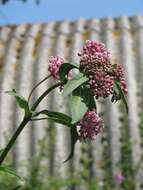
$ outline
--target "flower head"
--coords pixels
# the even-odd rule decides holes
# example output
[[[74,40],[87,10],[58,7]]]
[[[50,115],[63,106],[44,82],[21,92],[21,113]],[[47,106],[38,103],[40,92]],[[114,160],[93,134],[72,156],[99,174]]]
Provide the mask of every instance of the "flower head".
[[[101,43],[94,41],[88,40],[83,47],[82,52],[78,54],[80,57],[80,68],[82,71],[83,69],[85,73],[90,71],[89,70],[89,68],[91,73],[92,69],[93,68],[100,68],[98,67],[106,68],[110,63],[110,55],[105,46],[103,43]]]
[[[83,47],[82,51],[78,54],[80,57],[80,71],[86,75],[90,80],[89,81],[89,85],[92,92],[95,97],[97,98],[101,97],[105,98],[109,96],[114,94],[113,85],[114,87],[114,81],[117,80],[120,82],[122,89],[127,96],[128,91],[124,75],[124,70],[122,65],[120,64],[112,64],[110,58],[110,54],[103,43],[98,42],[94,41],[88,40]]]
[[[53,77],[53,78],[58,80],[59,78],[59,70],[60,66],[64,63],[64,59],[58,56],[52,56],[51,58],[50,56],[49,63],[49,68],[48,69],[51,74]]]
[[[96,136],[97,136],[99,132],[100,133],[103,127],[103,122],[102,120],[95,111],[90,111],[86,112],[84,116],[80,121],[77,126],[79,127],[79,131],[78,132],[80,141],[81,140],[94,140]]]
[[[87,40],[84,46],[83,47],[82,54],[92,55],[99,54],[104,54],[106,56],[110,55],[109,54],[109,53],[106,48],[104,44],[93,40]]]

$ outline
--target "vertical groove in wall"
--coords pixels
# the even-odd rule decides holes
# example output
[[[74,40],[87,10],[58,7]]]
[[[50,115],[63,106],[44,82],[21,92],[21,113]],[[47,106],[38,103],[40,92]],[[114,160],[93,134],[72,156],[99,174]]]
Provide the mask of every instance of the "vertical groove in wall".
[[[143,31],[143,18],[141,16],[137,16],[133,18],[131,24],[132,35],[133,43],[133,49],[132,47],[133,53],[134,58],[135,56],[134,60],[135,62],[134,64],[136,65],[135,69],[136,79],[138,83],[136,84],[139,86],[141,86],[141,80],[143,79],[142,77],[143,67],[143,63],[142,65],[143,61],[142,60],[143,56],[141,50],[142,52],[143,44],[143,35],[142,37]]]
[[[131,37],[130,28],[131,30],[130,25],[127,17],[122,17],[120,20],[120,28],[122,33],[121,36],[121,50],[122,58],[121,56],[126,72],[127,80],[129,91],[128,97],[129,109],[129,132],[131,140],[132,154],[132,158],[133,166],[134,168],[140,159],[141,150],[140,149],[140,138],[138,124],[138,111],[136,98],[137,92],[137,87],[135,77],[135,69],[134,58],[132,52],[132,48],[133,42]],[[139,175],[135,173],[136,189],[139,189]]]
[[[41,35],[40,41],[39,42],[39,46],[37,50],[35,64],[35,84],[36,84],[47,76],[49,75],[48,68],[48,57],[50,56],[52,48],[53,42],[52,38],[54,38],[54,29],[55,23],[53,22],[50,23],[45,25],[42,30],[40,35]],[[47,120],[36,122],[34,124],[35,138],[35,151],[40,149],[36,147],[38,146],[39,139],[40,140],[45,137],[44,136],[46,132],[46,128],[48,127],[48,121]],[[47,80],[38,87],[33,95],[35,101],[42,93],[48,89],[51,84],[50,80]],[[41,102],[36,110],[37,112],[46,109],[50,109],[49,106],[50,106],[49,101],[50,103],[50,97],[46,98]]]
[[[62,162],[65,160],[69,152],[66,150],[69,150],[69,147],[67,147],[68,143],[67,144],[68,138],[68,128],[64,126],[59,124],[55,124],[56,135],[55,138],[55,163],[56,163],[54,167],[55,167],[55,171],[56,175],[59,175],[59,173],[61,177],[66,177],[67,175],[67,169],[68,163],[66,163],[65,162],[64,167]],[[55,49],[55,55],[58,55],[64,58],[65,59],[67,53],[66,50],[66,42],[70,31],[69,28],[69,22],[67,21],[62,22],[64,23],[59,23],[59,25],[57,27],[57,39]],[[54,97],[55,101],[54,102],[53,109],[57,111],[63,112],[65,113],[66,109],[65,111],[66,98],[62,98],[61,93],[63,92],[60,92],[59,88],[54,91]]]
[[[103,152],[101,139],[101,135],[99,135],[95,138],[97,139],[93,142],[92,143],[93,156],[94,164],[93,163],[94,167],[94,171],[96,180],[100,182],[98,183],[102,183],[103,181],[103,173],[102,166],[103,158],[102,156]],[[89,27],[90,36],[89,39],[93,40],[100,41],[100,21],[96,19],[92,19],[94,20],[91,20]],[[102,106],[100,102],[98,100],[97,103],[97,112],[100,114],[102,111]]]
[[[143,20],[142,16],[138,16],[134,17],[132,24],[133,31],[134,37],[134,45],[133,52],[135,57],[136,71],[136,79],[138,83],[137,84],[140,89],[141,87],[142,93],[143,91],[143,82],[142,84],[143,78],[143,52],[142,54],[143,46]]]
[[[49,156],[48,165],[49,171],[48,175],[50,176],[54,176],[56,171],[55,168],[56,168],[55,165],[56,143],[56,132],[55,123],[49,121],[49,125],[47,130],[48,138],[48,142],[49,150],[48,152]],[[50,23],[49,27],[47,27],[47,32],[51,39],[51,41],[50,56],[56,55],[55,54],[55,50],[57,37],[56,34],[57,24],[55,21],[54,23]],[[48,98],[49,109],[52,110],[54,110],[55,98],[54,92],[53,90],[50,94],[50,96]],[[51,79],[49,81],[50,86],[52,86],[55,82],[51,76]],[[49,58],[48,59],[49,61]]]
[[[143,126],[142,122],[143,120],[143,102],[142,98],[143,90],[143,19],[141,15],[134,17],[132,23],[133,32],[134,36],[134,48],[133,50],[135,58],[134,65],[135,63],[136,73],[136,78],[138,90],[137,98],[139,101],[138,100],[139,116],[139,126],[141,142],[141,147],[143,147],[143,137],[142,139],[143,131],[142,125]],[[143,175],[143,168],[142,164],[140,165],[142,166],[138,168],[139,178],[140,176],[139,184],[140,182],[140,188],[142,188],[143,186],[143,181],[142,183]],[[143,148],[141,148],[141,157],[139,163],[143,163],[142,162],[143,156]],[[137,164],[139,165],[141,164]]]
[[[121,155],[120,154],[120,136],[121,136],[120,132],[119,115],[119,111],[117,105],[113,104],[109,98],[108,100],[108,104],[107,111],[108,109],[107,118],[108,116],[107,122],[109,122],[110,123],[106,123],[109,128],[109,136],[110,142],[109,140],[110,145],[111,163],[113,177],[112,180],[114,184],[114,182],[115,176],[118,174],[119,170],[118,166],[117,166],[119,163]],[[117,64],[115,58],[117,57],[116,50],[117,47],[114,40],[113,35],[115,24],[114,20],[111,18],[107,18],[109,19],[105,20],[105,27],[104,27],[106,32],[105,33],[105,39],[107,47],[111,53],[111,60],[113,64]],[[113,116],[114,114],[114,118]]]
[[[12,32],[11,28],[6,27],[2,27],[4,28],[1,28],[0,35],[0,117],[1,118],[1,114],[2,108],[1,103],[1,99],[3,92],[3,88],[2,90],[3,84],[2,86],[3,80],[3,78],[6,72],[5,66],[5,62],[8,49],[9,49],[9,45],[8,42],[11,41],[11,37],[10,33]],[[0,118],[0,133],[1,135],[2,133],[1,120]],[[0,143],[2,146],[2,138],[0,138]]]
[[[103,163],[104,177],[104,181],[103,186],[105,189],[109,186],[111,189],[112,176],[111,159],[111,154],[110,131],[110,127],[109,112],[107,111],[109,108],[110,101],[109,98],[105,98],[103,102],[104,102],[103,106],[102,110],[103,109],[105,113],[104,114],[104,128],[101,141],[102,139],[103,153]],[[110,32],[107,33],[105,29],[107,26],[107,30],[109,28],[111,23],[110,23],[108,27],[108,24],[104,18],[100,23],[101,30],[100,31],[100,42],[104,43],[106,46],[110,46],[111,49],[111,47],[108,41],[108,36],[106,35]],[[107,185],[108,184],[110,185]]]
[[[4,73],[2,81],[2,87],[1,85],[2,90],[1,97],[1,133],[3,134],[1,140],[2,140],[2,144],[4,147],[5,141],[4,133],[6,132],[8,136],[7,136],[9,139],[9,133],[10,135],[15,124],[15,122],[13,119],[15,112],[13,111],[12,113],[12,110],[15,110],[15,100],[14,98],[10,96],[5,94],[5,91],[10,90],[12,90],[15,86],[16,82],[17,66],[17,50],[20,44],[19,40],[16,38],[14,36],[16,32],[21,32],[21,30],[22,26],[20,26],[14,29],[14,30],[11,34],[11,40],[9,41],[9,45],[7,49],[7,53],[5,59],[5,63],[3,73]]]
[[[42,39],[42,32],[43,26],[41,23],[39,26],[39,30],[38,30],[36,35],[34,37],[34,43],[32,55],[33,59],[32,62],[33,66],[32,75],[33,76],[31,82],[31,89],[29,88],[29,92],[28,95],[32,89],[35,85],[38,77],[37,72],[40,70],[37,68],[39,64],[40,51],[39,53],[40,49],[41,51],[40,47]],[[38,147],[37,141],[36,138],[36,128],[35,124],[40,123],[40,121],[38,122],[31,122],[30,133],[30,142],[29,140],[30,144],[29,146],[30,150],[30,157],[34,156],[35,154],[36,156],[36,147]],[[35,92],[34,92],[30,99],[29,104],[31,105],[36,99],[37,98]],[[38,83],[40,81],[39,79]],[[41,54],[42,56],[42,51]],[[39,135],[40,137],[40,132]],[[36,110],[37,112],[37,109]],[[41,128],[42,130],[42,127]]]
[[[31,25],[28,30],[26,35],[24,44],[23,45],[23,50],[21,54],[19,62],[20,64],[20,73],[24,73],[20,76],[19,81],[19,94],[20,94],[26,98],[28,98],[29,93],[31,89],[33,86],[33,81],[34,63],[34,50],[35,40],[40,28],[40,25]],[[21,163],[21,161],[29,159],[31,148],[30,143],[31,145],[31,131],[32,123],[29,123],[25,128],[21,134],[18,139],[17,148],[18,156],[17,154],[17,159],[18,163]],[[22,110],[17,109],[17,127],[19,123],[22,120],[23,114],[21,111]]]
[[[80,161],[81,168],[80,171],[81,178],[83,179],[83,186],[82,184],[81,189],[86,189],[90,188],[91,184],[95,179],[94,156],[94,143],[90,142],[86,143],[84,142],[82,143],[81,141],[80,152],[81,152]],[[86,41],[90,39],[90,28],[89,30],[90,25],[90,21],[84,21],[83,29],[82,34],[82,40],[84,45]],[[78,52],[81,52],[81,48],[80,48]],[[88,181],[88,184],[85,182]]]
[[[7,48],[7,43],[9,40],[11,29],[12,28],[7,27],[3,27],[2,29],[1,27],[0,34],[0,88],[1,90],[1,86],[3,71],[2,73],[4,66],[5,60],[5,56]]]
[[[84,28],[85,20],[83,19],[79,19],[78,21],[74,23],[73,28],[73,30],[72,44],[71,49],[72,47],[71,55],[71,60],[76,63],[78,63],[79,58],[77,54],[79,54],[77,53],[81,51],[80,50],[84,42],[83,43],[83,38],[82,33],[84,32]],[[77,173],[78,172],[80,171],[78,170],[82,170],[84,166],[82,168],[80,161],[81,156],[82,158],[81,151],[81,143],[78,141],[75,146],[75,151],[73,161],[74,167]],[[78,190],[82,190],[86,187],[77,187]],[[75,71],[74,71],[75,73],[77,72]],[[77,167],[77,171],[76,169]]]
[[[16,50],[16,61],[15,66],[16,72],[15,79],[15,83],[13,87],[16,89],[17,92],[19,84],[19,80],[20,72],[19,74],[20,69],[20,65],[19,58],[20,60],[20,55],[23,49],[23,44],[26,31],[27,27],[27,25],[20,25],[20,27],[17,27],[15,31],[15,32],[12,37],[18,40],[18,44]],[[13,131],[15,131],[17,127],[17,110],[19,109],[17,104],[15,102],[15,106],[13,110],[14,115],[13,116],[13,120],[14,122],[13,127]],[[17,150],[15,146],[12,151],[13,166],[16,168],[17,166]]]

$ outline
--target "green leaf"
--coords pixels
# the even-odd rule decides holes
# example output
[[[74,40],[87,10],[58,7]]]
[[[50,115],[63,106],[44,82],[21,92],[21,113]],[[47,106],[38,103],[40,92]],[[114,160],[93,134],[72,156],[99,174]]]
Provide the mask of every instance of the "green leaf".
[[[6,166],[0,166],[0,172],[4,172],[14,176],[20,179],[21,179],[21,177],[17,175],[15,171],[12,169]]]
[[[128,105],[126,99],[126,98],[122,89],[120,86],[120,85],[119,81],[114,81],[114,90],[116,94],[120,97],[121,97],[122,100],[125,106],[127,112],[128,114]]]
[[[83,86],[81,92],[81,96],[83,99],[83,100],[89,109],[89,110],[93,110],[94,109],[92,108],[97,109],[96,104],[96,102],[94,96],[92,94],[90,89],[85,86]]]
[[[81,74],[76,75],[76,77],[75,77],[71,80],[69,80],[65,86],[63,91],[63,95],[66,96],[72,93],[72,91],[76,89],[78,87],[89,80],[86,76],[82,76],[84,75],[80,73]]]
[[[69,127],[73,125],[72,124],[64,120],[52,117],[47,117],[47,119],[59,124],[61,124]]]
[[[41,114],[48,116],[47,119],[48,119],[57,123],[63,124],[64,125],[71,126],[71,124],[72,118],[69,116],[65,114],[60,112],[56,112],[47,110],[43,110],[37,113],[35,113],[34,117],[35,117]]]
[[[34,115],[35,116],[37,116],[41,114],[48,115],[46,116],[53,118],[51,117],[55,118],[66,121],[67,123],[71,123],[71,119],[72,121],[71,117],[63,113],[59,112],[51,111],[47,110],[43,110],[39,112]]]
[[[80,96],[83,100],[84,104],[85,103],[89,110],[97,109],[96,108],[96,102],[94,96],[93,96],[91,91],[89,87],[88,89],[86,85],[81,85],[83,86],[80,86],[73,91],[72,94],[72,95],[76,96]]]
[[[75,145],[78,139],[78,135],[75,124],[72,128],[71,126],[70,132],[71,144],[71,151],[69,155],[65,161],[62,163],[64,163],[70,160],[74,155],[74,153]]]
[[[61,81],[67,81],[67,77],[66,77],[70,71],[71,70],[76,68],[77,69],[78,69],[78,65],[74,63],[64,63],[60,66],[59,71],[59,73]]]
[[[29,107],[27,100],[23,97],[18,95],[15,90],[14,88],[12,91],[6,91],[6,93],[10,95],[15,97],[18,104],[20,108],[24,109],[24,110],[26,114],[30,112]]]
[[[71,96],[69,102],[70,102],[70,106],[72,117],[72,124],[73,124],[79,121],[84,115],[88,109],[88,108],[85,103],[84,103],[82,98],[79,96]]]

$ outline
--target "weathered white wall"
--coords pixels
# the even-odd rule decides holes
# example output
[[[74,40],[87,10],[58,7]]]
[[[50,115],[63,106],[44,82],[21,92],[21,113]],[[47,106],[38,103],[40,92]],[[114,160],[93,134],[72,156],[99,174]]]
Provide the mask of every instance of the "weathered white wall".
[[[73,61],[78,61],[77,53],[86,39],[92,39],[104,42],[112,53],[112,62],[122,63],[125,67],[129,91],[128,100],[129,105],[128,124],[128,133],[132,144],[131,148],[132,152],[131,154],[132,166],[135,167],[143,153],[143,139],[141,137],[141,131],[139,124],[141,119],[139,113],[143,112],[141,105],[143,105],[142,97],[143,89],[143,16],[138,16],[130,18],[124,17],[117,19],[108,18],[101,20],[96,19],[90,20],[79,19],[75,22],[63,21],[65,22],[51,22],[47,24],[40,24],[12,26],[0,27],[0,144],[2,148],[5,144],[5,136],[9,137],[18,125],[22,117],[22,113],[16,106],[14,99],[3,92],[15,88],[22,95],[27,97],[29,92],[33,85],[43,78],[48,75],[48,56],[57,54]],[[121,145],[122,147],[122,134],[123,126],[120,117],[123,115],[118,105],[113,105],[108,101],[102,101],[98,103],[99,105],[99,110],[103,113],[107,127],[102,134],[97,137],[97,140],[90,145],[90,149],[92,153],[93,163],[93,172],[99,180],[103,180],[106,173],[102,163],[104,160],[104,154],[106,149],[111,159],[111,172],[113,176],[118,172],[119,168],[118,164],[122,156]],[[61,161],[69,154],[69,132],[67,128],[55,126],[56,141],[53,143],[52,148],[56,152],[49,157],[48,165],[51,173],[59,174],[65,176],[72,163],[76,167],[82,166],[81,161],[83,149],[83,144],[77,143],[74,160],[68,163],[63,166]],[[18,139],[15,150],[13,152],[13,159],[17,167],[21,161],[31,157],[35,153],[38,141],[45,135],[45,128],[52,127],[48,125],[47,121],[41,122],[34,122],[28,125]],[[44,100],[38,108],[40,110],[46,108],[54,109],[58,108],[58,110],[69,113],[66,99],[60,99],[58,90],[48,98]],[[136,190],[140,190],[143,177],[143,172],[139,171],[135,176],[136,182]],[[45,83],[35,91],[34,100],[52,83],[51,79],[48,83]],[[48,137],[50,143],[50,134]]]

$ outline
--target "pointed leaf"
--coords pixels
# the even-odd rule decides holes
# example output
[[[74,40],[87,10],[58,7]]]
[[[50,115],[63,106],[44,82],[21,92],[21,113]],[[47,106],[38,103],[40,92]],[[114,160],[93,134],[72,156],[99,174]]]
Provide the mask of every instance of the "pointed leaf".
[[[10,95],[15,97],[18,104],[20,108],[24,109],[25,111],[25,113],[29,113],[30,109],[29,111],[29,106],[27,101],[24,97],[20,96],[16,93],[15,89],[11,90],[13,91],[6,91],[6,93]]]
[[[39,115],[42,114],[46,115],[51,118],[54,118],[55,120],[55,118],[60,120],[65,121],[65,122],[70,124],[72,119],[71,118],[71,117],[65,114],[60,112],[56,112],[47,110],[43,110],[37,113],[35,113],[34,117]]]
[[[63,95],[66,96],[72,93],[73,89],[74,90],[81,85],[89,80],[86,76],[82,76],[84,75],[80,73],[81,74],[79,74],[71,80],[69,80],[65,86],[63,91]]]
[[[47,119],[59,124],[60,124],[70,127],[72,124],[64,120],[52,117],[47,117]]]
[[[63,63],[60,67],[59,69],[59,73],[61,81],[66,81],[67,79],[67,77],[66,77],[70,71],[71,70],[76,68],[77,69],[78,69],[78,65],[74,63]]]
[[[71,150],[69,155],[65,161],[62,163],[64,163],[70,160],[74,155],[74,153],[75,145],[78,139],[78,134],[76,130],[76,126],[72,126],[74,127],[71,127],[70,131],[71,145]]]
[[[88,108],[85,103],[84,103],[82,98],[79,96],[70,96],[70,101],[69,99],[70,103],[70,107],[72,116],[72,124],[73,124],[79,121],[84,115],[88,109]]]
[[[117,94],[118,96],[119,94],[119,98],[120,96],[125,106],[127,112],[128,114],[128,105],[126,99],[126,98],[122,89],[120,86],[120,83],[117,81],[115,81],[114,84],[114,90]]]

